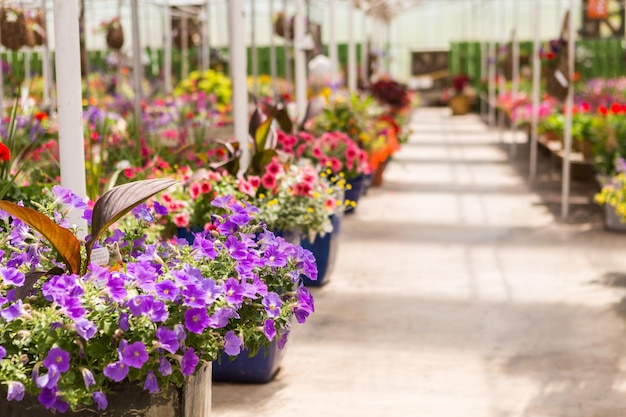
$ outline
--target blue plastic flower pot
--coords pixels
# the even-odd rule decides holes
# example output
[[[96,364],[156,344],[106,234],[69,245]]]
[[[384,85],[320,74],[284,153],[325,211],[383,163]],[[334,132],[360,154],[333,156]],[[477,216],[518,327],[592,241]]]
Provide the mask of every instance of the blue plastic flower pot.
[[[365,174],[365,178],[363,188],[361,195],[362,196],[368,195],[367,194],[369,190],[372,185],[372,182],[373,174],[369,173],[371,174]]]
[[[202,232],[202,228],[190,228],[192,229],[179,227],[177,230],[177,237],[181,239],[185,239],[191,246],[193,243],[195,238],[193,233],[197,233]]]
[[[302,238],[301,245],[304,249],[311,251],[315,257],[318,270],[318,276],[317,280],[312,280],[306,277],[302,276],[304,285],[318,287],[322,286],[329,282],[330,278],[336,259],[339,241],[339,235],[341,226],[342,215],[332,215],[331,219],[333,227],[333,231],[324,235],[323,237],[317,236],[313,243],[305,236]]]
[[[217,382],[248,383],[266,383],[272,380],[278,372],[283,356],[284,350],[279,349],[276,339],[274,339],[267,350],[263,346],[256,355],[250,358],[248,350],[244,349],[232,362],[227,354],[222,353],[219,361],[213,362],[213,366],[212,381]]]
[[[361,174],[359,176],[349,180],[346,182],[352,187],[345,190],[345,200],[353,201],[358,204],[361,195],[362,195],[365,182],[365,175]],[[344,213],[350,213],[354,212],[355,208],[351,206],[347,206]]]

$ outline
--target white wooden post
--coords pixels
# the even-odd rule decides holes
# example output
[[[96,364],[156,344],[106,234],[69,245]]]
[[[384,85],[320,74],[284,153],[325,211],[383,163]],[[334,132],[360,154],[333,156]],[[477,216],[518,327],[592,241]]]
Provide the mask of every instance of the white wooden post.
[[[348,78],[348,88],[350,92],[356,92],[357,88],[357,79],[356,56],[355,31],[355,27],[354,23],[355,19],[355,12],[353,3],[349,0],[348,5]]]
[[[143,94],[142,88],[143,78],[143,69],[141,52],[141,45],[139,25],[139,21],[138,0],[131,0],[132,37],[133,63],[134,93],[134,111],[136,128],[140,133],[142,124],[142,115],[141,102]]]
[[[305,7],[304,0],[296,0],[296,8],[294,30],[295,34],[294,39],[295,69],[295,95],[298,112],[298,119],[301,120],[305,115],[307,104],[307,90],[306,67],[306,54],[303,48],[303,43],[305,35]]]
[[[189,37],[188,20],[189,17],[186,11],[183,10],[180,16],[181,22],[180,28],[181,50],[181,80],[187,79],[189,72],[189,46],[188,41]]]
[[[574,91],[573,84],[573,79],[575,60],[575,51],[574,6],[574,0],[570,0],[569,19],[568,48],[568,61],[569,77],[568,92],[565,105],[564,147],[562,170],[562,200],[561,213],[563,218],[567,218],[569,214],[570,178],[571,173],[570,156],[572,141],[572,129],[573,95]]]
[[[338,87],[339,80],[338,77],[339,65],[338,54],[335,30],[336,20],[336,0],[329,0],[329,20],[328,35],[329,33],[328,43],[329,57],[331,61],[331,77],[330,82],[333,93]]]
[[[59,146],[61,178],[61,186],[70,189],[81,197],[86,198],[85,153],[83,135],[82,100],[81,71],[79,37],[79,6],[77,1],[54,0],[54,19],[55,27],[63,30],[55,30],[55,45],[57,45],[55,59],[57,82]],[[74,213],[70,213],[69,220],[71,224],[76,224],[83,232],[83,237],[87,232],[87,222]]]
[[[247,65],[244,18],[242,0],[229,0],[228,3],[230,63],[229,61],[233,92],[233,104],[234,134],[239,143],[239,147],[242,151],[240,172],[244,172],[249,165],[250,155],[248,139],[248,98],[246,77]]]
[[[202,59],[202,69],[207,71],[210,67],[210,0],[206,0],[204,7],[203,13],[202,26],[202,41],[201,45]]]
[[[276,80],[277,76],[277,57],[275,39],[275,33],[272,26],[272,30],[270,32],[270,65],[271,87],[274,95],[276,96],[277,94]],[[269,14],[272,22],[274,18],[274,0],[269,0]]]
[[[531,181],[535,181],[537,172],[538,121],[539,117],[540,94],[541,70],[541,62],[539,54],[540,50],[540,30],[541,8],[541,0],[534,0],[533,9],[534,36],[533,59],[533,73],[532,96],[532,109],[531,132],[530,161],[529,172]]]
[[[285,35],[283,44],[284,48],[285,70],[285,77],[288,83],[293,83],[294,81],[292,71],[292,64],[291,66],[292,56],[291,43],[289,39]],[[284,15],[283,28],[283,33],[287,34],[291,30],[289,22],[289,17],[287,11],[287,0],[283,0],[282,5]]]
[[[369,85],[368,74],[369,50],[368,45],[367,22],[367,15],[365,11],[366,10],[362,10],[362,33],[361,56],[361,75],[362,81],[364,85]]]
[[[164,92],[169,95],[172,91],[172,23],[171,8],[168,0],[163,0],[164,31],[164,42],[163,63],[164,85]]]
[[[256,0],[251,0],[251,65],[253,84],[253,96],[258,99],[258,55],[256,37]]]
[[[42,0],[41,5],[43,12],[43,30],[46,34],[43,41],[42,50],[42,66],[44,87],[43,96],[43,101],[44,107],[50,112],[54,111],[54,102],[52,99],[53,82],[52,77],[52,67],[50,57],[47,23],[47,0]],[[1,79],[0,84],[1,86]]]

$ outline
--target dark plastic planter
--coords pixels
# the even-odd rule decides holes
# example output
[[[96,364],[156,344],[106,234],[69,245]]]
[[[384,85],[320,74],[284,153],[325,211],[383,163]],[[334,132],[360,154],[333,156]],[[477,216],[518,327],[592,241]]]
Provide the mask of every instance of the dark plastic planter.
[[[358,202],[363,192],[366,180],[364,175],[362,174],[354,178],[347,181],[347,184],[350,184],[351,188],[345,190],[345,200],[353,201],[358,204]],[[347,206],[344,213],[353,213],[356,207]]]
[[[315,257],[318,270],[318,276],[317,280],[312,280],[306,277],[301,277],[305,286],[319,287],[328,283],[335,263],[338,249],[340,228],[341,230],[342,213],[336,215],[332,215],[331,219],[333,227],[333,231],[321,237],[317,236],[313,243],[306,236],[302,238],[301,245],[304,249],[311,251]]]
[[[234,360],[230,360],[230,357],[224,353],[221,356],[219,362],[213,362],[213,382],[220,382],[243,383],[266,383],[271,381],[278,372],[283,356],[284,350],[279,349],[276,339],[271,342],[266,354],[266,350],[263,346],[256,355],[250,358],[248,350],[244,349]]]

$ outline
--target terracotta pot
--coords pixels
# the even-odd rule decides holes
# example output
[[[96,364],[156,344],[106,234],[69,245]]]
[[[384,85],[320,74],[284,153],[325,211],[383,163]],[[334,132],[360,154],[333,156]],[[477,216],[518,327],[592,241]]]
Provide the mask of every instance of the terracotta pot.
[[[470,102],[468,97],[464,95],[460,94],[461,95],[456,95],[451,98],[449,102],[449,106],[452,111],[452,115],[465,115],[469,113],[470,107]]]
[[[372,177],[371,186],[374,187],[379,187],[382,185],[383,181],[383,175],[385,170],[388,163],[388,159],[386,161],[378,165],[378,166],[374,172]]]

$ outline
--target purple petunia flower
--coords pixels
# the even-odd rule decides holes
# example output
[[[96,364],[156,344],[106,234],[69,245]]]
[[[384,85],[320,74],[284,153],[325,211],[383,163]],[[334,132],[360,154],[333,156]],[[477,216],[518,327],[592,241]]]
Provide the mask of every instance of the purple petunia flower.
[[[66,403],[68,402],[62,400],[61,398],[57,397],[56,401],[54,403],[51,407],[51,409],[53,409],[57,411],[62,414],[66,412],[69,408],[69,403]]]
[[[98,410],[105,410],[108,406],[108,401],[105,394],[101,391],[97,391],[92,394],[92,398]]]
[[[80,370],[83,377],[84,384],[87,389],[91,386],[96,384],[96,382],[93,375],[91,371],[81,366]]]
[[[276,330],[274,321],[270,319],[266,319],[264,323],[263,330],[264,335],[266,336],[269,341],[272,341],[276,335]]]
[[[277,342],[278,348],[282,350],[286,344],[288,339],[289,331],[287,330],[280,334]]]
[[[225,353],[231,356],[235,356],[239,354],[241,350],[243,343],[240,337],[238,336],[231,330],[226,333],[224,340],[224,349]]]
[[[70,354],[63,349],[56,347],[49,350],[47,357],[43,360],[43,365],[50,369],[51,365],[55,365],[61,373],[68,372],[70,365]]]
[[[199,361],[198,356],[194,352],[194,348],[189,348],[183,355],[180,361],[180,365],[182,374],[186,376],[192,375]]]
[[[128,313],[124,312],[121,312],[118,321],[118,327],[124,331],[128,331],[130,327],[129,326],[129,320]]]
[[[149,223],[154,223],[154,218],[151,213],[146,204],[141,204],[136,207],[131,210],[131,211],[137,220],[142,220]]]
[[[147,296],[139,295],[131,299],[127,302],[127,305],[132,315],[137,317],[142,315],[145,311],[145,309],[144,298]]]
[[[234,259],[239,260],[243,260],[247,258],[247,248],[245,244],[240,241],[236,236],[230,235],[227,239],[224,245],[227,250],[229,255]]]
[[[155,300],[153,296],[146,296],[144,300],[144,312],[150,319],[152,321],[156,323],[166,321],[169,315],[166,305],[161,301]]]
[[[0,345],[0,360],[4,359],[6,355],[6,351],[4,347]]]
[[[167,280],[160,282],[155,285],[155,290],[158,297],[164,300],[171,301],[175,299],[178,294],[179,290],[177,286],[170,280]]]
[[[217,253],[215,249],[213,241],[202,236],[202,234],[196,234],[194,239],[193,248],[201,253],[205,257],[210,259],[214,259],[217,257]]]
[[[57,201],[63,204],[69,205],[73,209],[84,210],[88,208],[87,203],[79,196],[70,190],[57,185],[52,188],[53,193],[57,199]]]
[[[297,300],[297,304],[294,309],[294,313],[299,324],[304,323],[309,315],[315,311],[314,306],[314,302],[313,298],[309,292],[305,287],[299,287],[296,293]]]
[[[92,209],[85,209],[81,218],[87,221],[88,226],[90,226],[92,225],[92,221],[93,211]]]
[[[168,214],[168,210],[166,207],[155,201],[154,204],[154,210],[157,215],[165,216]]]
[[[229,195],[224,195],[226,196],[221,196],[217,197],[211,201],[211,205],[215,207],[220,208],[226,209],[231,201],[233,200],[233,196]]]
[[[97,328],[93,322],[86,319],[81,319],[77,321],[75,325],[76,331],[82,338],[86,340],[90,340],[97,332]]]
[[[2,267],[0,270],[0,276],[5,285],[13,285],[17,287],[23,286],[25,281],[25,275],[21,272],[16,269],[12,268]]]
[[[149,392],[150,394],[154,394],[159,392],[160,390],[158,385],[156,376],[153,371],[149,371],[146,376],[146,380],[143,388]]]
[[[201,334],[209,325],[210,321],[205,308],[191,308],[185,312],[185,326],[189,331],[197,334]]]
[[[147,262],[140,262],[138,263],[132,263],[128,266],[127,271],[127,275],[132,278],[136,280],[139,287],[145,291],[153,291],[155,286],[155,281],[157,274],[156,269]]]
[[[264,258],[267,266],[277,267],[281,268],[287,266],[287,255],[276,246],[269,246],[266,250],[264,254]]]
[[[159,363],[159,371],[163,376],[167,376],[171,375],[172,371],[172,368],[170,363],[166,357],[161,357]]]
[[[56,365],[53,364],[48,367],[48,373],[39,375],[36,369],[33,370],[32,376],[35,383],[38,388],[52,388],[56,387],[61,374]]]
[[[103,372],[106,377],[116,382],[122,381],[128,374],[128,368],[125,364],[120,361],[114,363],[108,364],[105,368]]]
[[[228,323],[229,319],[234,317],[237,315],[235,310],[231,308],[225,307],[221,307],[216,310],[214,314],[210,317],[210,321],[209,323],[210,327],[217,329],[218,328],[222,328],[229,324]]]
[[[224,286],[224,290],[225,298],[228,303],[232,305],[239,305],[242,303],[245,289],[235,278],[229,278],[226,282]]]
[[[180,346],[176,332],[165,327],[159,327],[156,332],[156,336],[161,348],[173,354],[178,350]]]
[[[219,285],[212,279],[206,279],[202,281],[202,287],[205,292],[205,300],[207,305],[213,304],[218,297],[223,294],[223,287]]]
[[[114,301],[119,302],[123,301],[127,297],[127,292],[125,288],[125,281],[122,274],[116,273],[110,275],[107,280],[106,285],[107,290],[109,295]]]
[[[49,409],[56,403],[57,397],[57,387],[51,388],[43,388],[40,393],[38,397],[39,402],[47,409]]]
[[[22,301],[18,299],[18,301],[6,308],[0,311],[0,316],[8,322],[10,322],[18,318],[23,314]]]
[[[25,386],[21,382],[13,381],[8,381],[7,386],[8,384],[7,391],[7,401],[20,401],[23,399],[25,392]]]
[[[125,343],[120,343],[120,347],[118,350],[122,363],[126,365],[137,369],[141,369],[146,362],[148,361],[149,357],[144,343],[140,341],[137,341],[131,344]],[[125,342],[125,340],[121,341]]]
[[[192,307],[201,308],[206,306],[206,293],[200,286],[194,285],[190,285],[181,291],[184,298],[184,305]]]
[[[282,301],[279,295],[274,292],[270,292],[265,298],[264,296],[262,303],[269,317],[274,318],[278,317],[280,314],[280,309],[282,305]]]
[[[267,286],[257,275],[253,275],[253,279],[252,283],[244,282],[244,296],[248,298],[256,299],[257,295],[264,296],[268,294]]]

